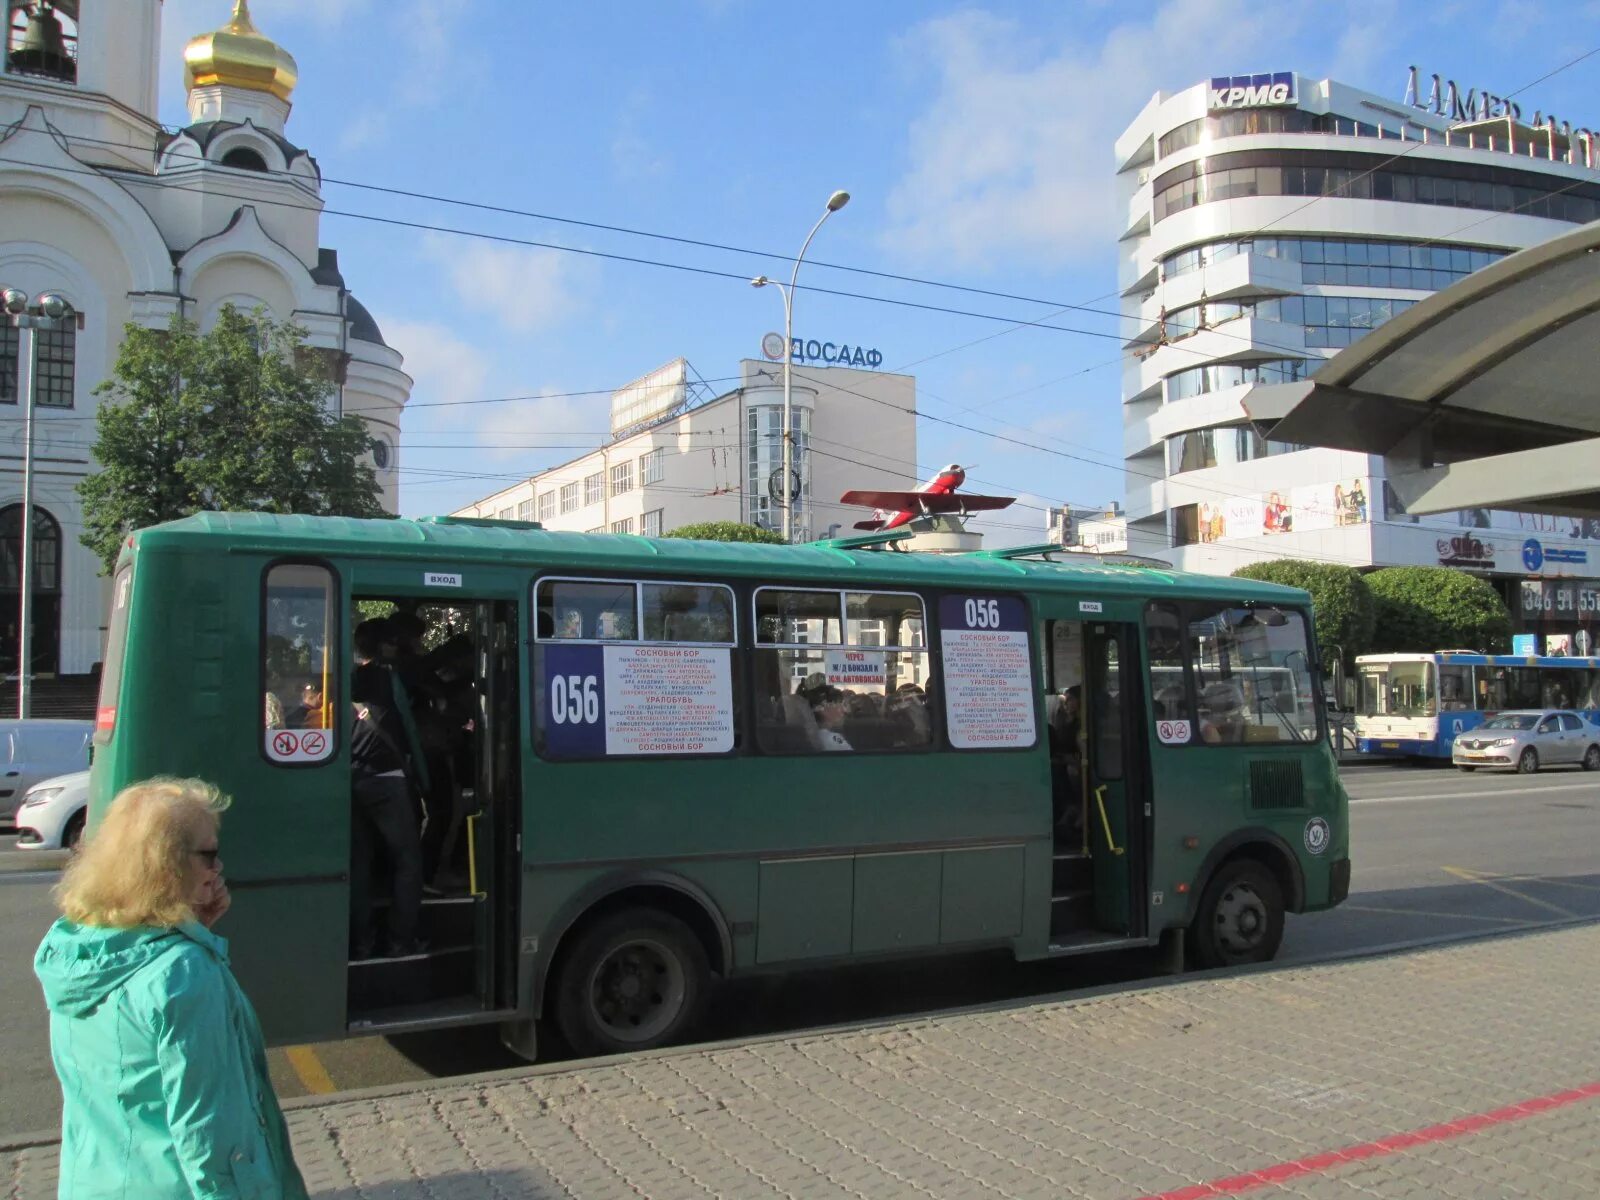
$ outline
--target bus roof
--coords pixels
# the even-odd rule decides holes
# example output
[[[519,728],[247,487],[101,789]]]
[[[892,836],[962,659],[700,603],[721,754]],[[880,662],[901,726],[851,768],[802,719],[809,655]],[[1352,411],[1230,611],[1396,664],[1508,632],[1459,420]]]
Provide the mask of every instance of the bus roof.
[[[1436,651],[1375,654],[1356,656],[1356,665],[1416,662],[1431,662],[1455,665],[1529,666],[1576,669],[1600,669],[1600,657],[1492,655],[1463,651]]]
[[[282,555],[409,558],[443,572],[464,564],[503,565],[522,562],[534,567],[558,558],[565,568],[615,573],[709,572],[717,576],[838,582],[842,575],[870,576],[874,581],[947,587],[1030,588],[1045,590],[1093,590],[1105,594],[1148,597],[1186,597],[1306,606],[1310,597],[1303,590],[1259,581],[1191,574],[1170,569],[1097,562],[1069,563],[1000,557],[1004,551],[938,554],[834,546],[824,542],[788,546],[651,538],[627,534],[593,534],[546,530],[531,522],[431,518],[365,519],[223,512],[206,512],[139,531],[130,541],[141,553],[219,543],[229,550]]]

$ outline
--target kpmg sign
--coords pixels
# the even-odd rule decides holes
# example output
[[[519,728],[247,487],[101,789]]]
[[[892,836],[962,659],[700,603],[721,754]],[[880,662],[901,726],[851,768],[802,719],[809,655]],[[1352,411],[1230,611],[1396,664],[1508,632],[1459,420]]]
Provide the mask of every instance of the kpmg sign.
[[[796,363],[817,362],[832,366],[877,368],[884,361],[879,349],[869,349],[844,343],[822,342],[794,337],[791,346],[791,361]],[[784,360],[784,337],[773,331],[762,338],[762,352],[769,360],[780,361]]]
[[[1297,78],[1294,72],[1275,73],[1227,77],[1213,77],[1210,82],[1208,110],[1213,111],[1271,106],[1292,105],[1297,103]]]

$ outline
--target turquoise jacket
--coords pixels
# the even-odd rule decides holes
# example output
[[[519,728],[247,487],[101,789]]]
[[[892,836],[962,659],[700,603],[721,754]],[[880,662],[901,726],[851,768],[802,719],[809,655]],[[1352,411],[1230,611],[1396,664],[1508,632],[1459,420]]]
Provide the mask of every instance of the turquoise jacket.
[[[305,1200],[306,1190],[292,1156],[287,1130],[270,1081],[258,1019],[228,966],[227,943],[196,922],[173,928],[114,929],[77,925],[63,918],[56,921],[39,947],[34,964],[49,1009],[52,1059],[64,1093],[59,1197],[70,1200]]]

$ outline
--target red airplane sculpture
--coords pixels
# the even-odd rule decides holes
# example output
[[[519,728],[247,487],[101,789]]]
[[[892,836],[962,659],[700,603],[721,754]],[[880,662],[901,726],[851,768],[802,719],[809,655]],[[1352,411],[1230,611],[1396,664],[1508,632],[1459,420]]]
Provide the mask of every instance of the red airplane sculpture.
[[[966,480],[966,470],[951,463],[915,491],[853,490],[842,494],[841,503],[874,507],[874,519],[856,523],[854,528],[869,531],[890,530],[906,525],[918,517],[951,514],[965,515],[972,512],[1002,509],[1011,505],[1015,498],[972,494],[958,494],[957,490]]]

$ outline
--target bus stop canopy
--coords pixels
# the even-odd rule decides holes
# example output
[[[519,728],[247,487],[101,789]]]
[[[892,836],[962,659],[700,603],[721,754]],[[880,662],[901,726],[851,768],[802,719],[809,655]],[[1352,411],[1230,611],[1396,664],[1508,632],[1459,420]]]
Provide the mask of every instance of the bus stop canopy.
[[[1253,423],[1273,440],[1384,455],[1389,482],[1409,513],[1426,513],[1473,507],[1600,517],[1600,221],[1502,259],[1425,299],[1335,355],[1308,380],[1253,389],[1243,403]]]

